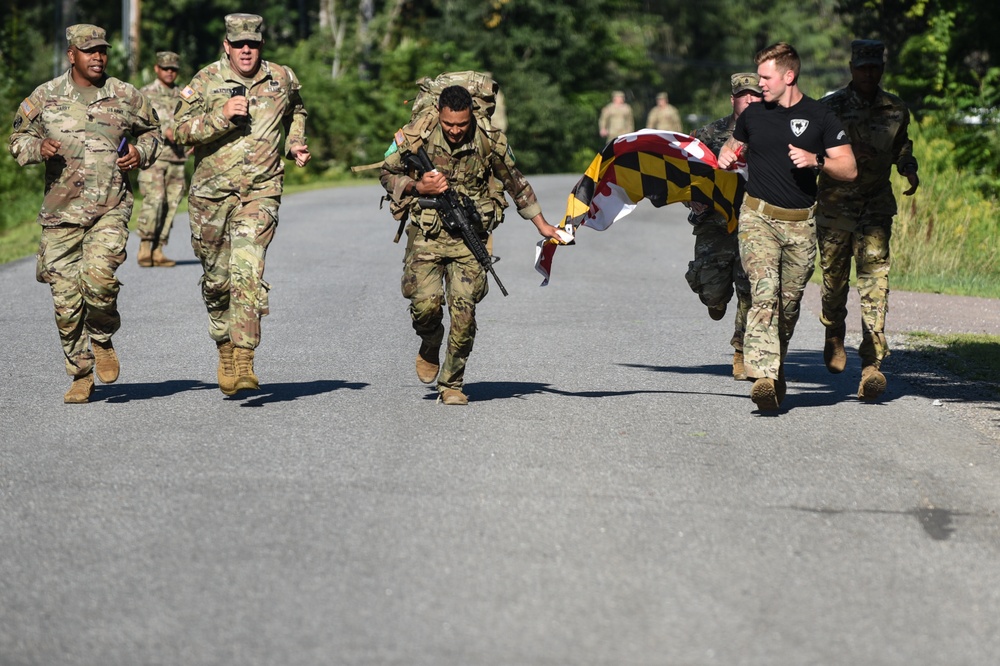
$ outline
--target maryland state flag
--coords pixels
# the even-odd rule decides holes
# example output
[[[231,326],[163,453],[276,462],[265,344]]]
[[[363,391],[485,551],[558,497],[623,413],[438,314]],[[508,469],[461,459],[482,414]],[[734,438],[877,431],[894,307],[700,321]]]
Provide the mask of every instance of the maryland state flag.
[[[744,192],[746,170],[744,162],[737,162],[735,171],[719,170],[716,156],[705,144],[693,137],[680,133],[646,129],[619,136],[599,153],[569,195],[565,217],[559,226],[562,243],[547,239],[537,244],[535,269],[544,276],[542,287],[548,283],[555,249],[561,244],[573,244],[577,227],[583,226],[602,231],[630,213],[642,199],[648,199],[654,207],[685,201],[700,203],[715,210],[728,220],[730,232],[735,230]]]

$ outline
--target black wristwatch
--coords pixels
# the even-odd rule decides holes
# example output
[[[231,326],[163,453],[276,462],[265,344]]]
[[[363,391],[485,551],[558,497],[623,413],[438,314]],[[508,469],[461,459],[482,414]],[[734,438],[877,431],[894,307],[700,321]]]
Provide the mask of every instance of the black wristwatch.
[[[816,160],[817,164],[814,168],[817,172],[821,172],[823,170],[825,163],[825,155],[816,154]]]

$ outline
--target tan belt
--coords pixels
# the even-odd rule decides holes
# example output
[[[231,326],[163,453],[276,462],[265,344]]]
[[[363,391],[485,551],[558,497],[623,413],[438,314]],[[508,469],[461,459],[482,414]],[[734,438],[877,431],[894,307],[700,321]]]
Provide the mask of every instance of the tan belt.
[[[791,209],[775,206],[753,196],[745,195],[743,205],[750,209],[769,217],[786,221],[803,221],[813,217],[816,206],[804,209]]]

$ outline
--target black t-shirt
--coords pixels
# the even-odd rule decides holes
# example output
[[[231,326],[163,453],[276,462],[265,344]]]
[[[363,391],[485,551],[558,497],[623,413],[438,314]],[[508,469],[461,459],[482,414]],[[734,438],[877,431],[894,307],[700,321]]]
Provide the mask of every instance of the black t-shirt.
[[[771,103],[761,102],[749,105],[738,117],[733,137],[749,145],[747,159],[749,176],[746,191],[750,195],[782,208],[809,208],[816,202],[817,174],[812,168],[796,168],[788,155],[789,144],[819,155],[824,155],[827,148],[850,144],[850,140],[840,121],[830,108],[809,97],[804,97],[790,109]]]

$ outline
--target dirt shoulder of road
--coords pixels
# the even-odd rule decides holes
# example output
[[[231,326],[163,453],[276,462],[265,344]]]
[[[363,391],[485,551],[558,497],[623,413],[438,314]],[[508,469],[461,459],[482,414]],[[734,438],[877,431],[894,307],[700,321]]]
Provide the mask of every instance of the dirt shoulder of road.
[[[890,295],[890,307],[885,326],[891,354],[882,364],[892,390],[894,377],[905,381],[916,394],[927,399],[929,408],[946,409],[953,412],[962,420],[994,441],[1000,444],[1000,378],[995,382],[976,381],[953,374],[932,361],[933,352],[916,348],[908,334],[917,331],[938,334],[962,333],[1000,335],[1000,300],[963,296],[893,291]],[[856,289],[852,289],[849,296],[846,344],[854,355],[861,341],[860,306]],[[803,300],[804,310],[817,317],[820,313],[820,287],[811,282],[807,287]]]

